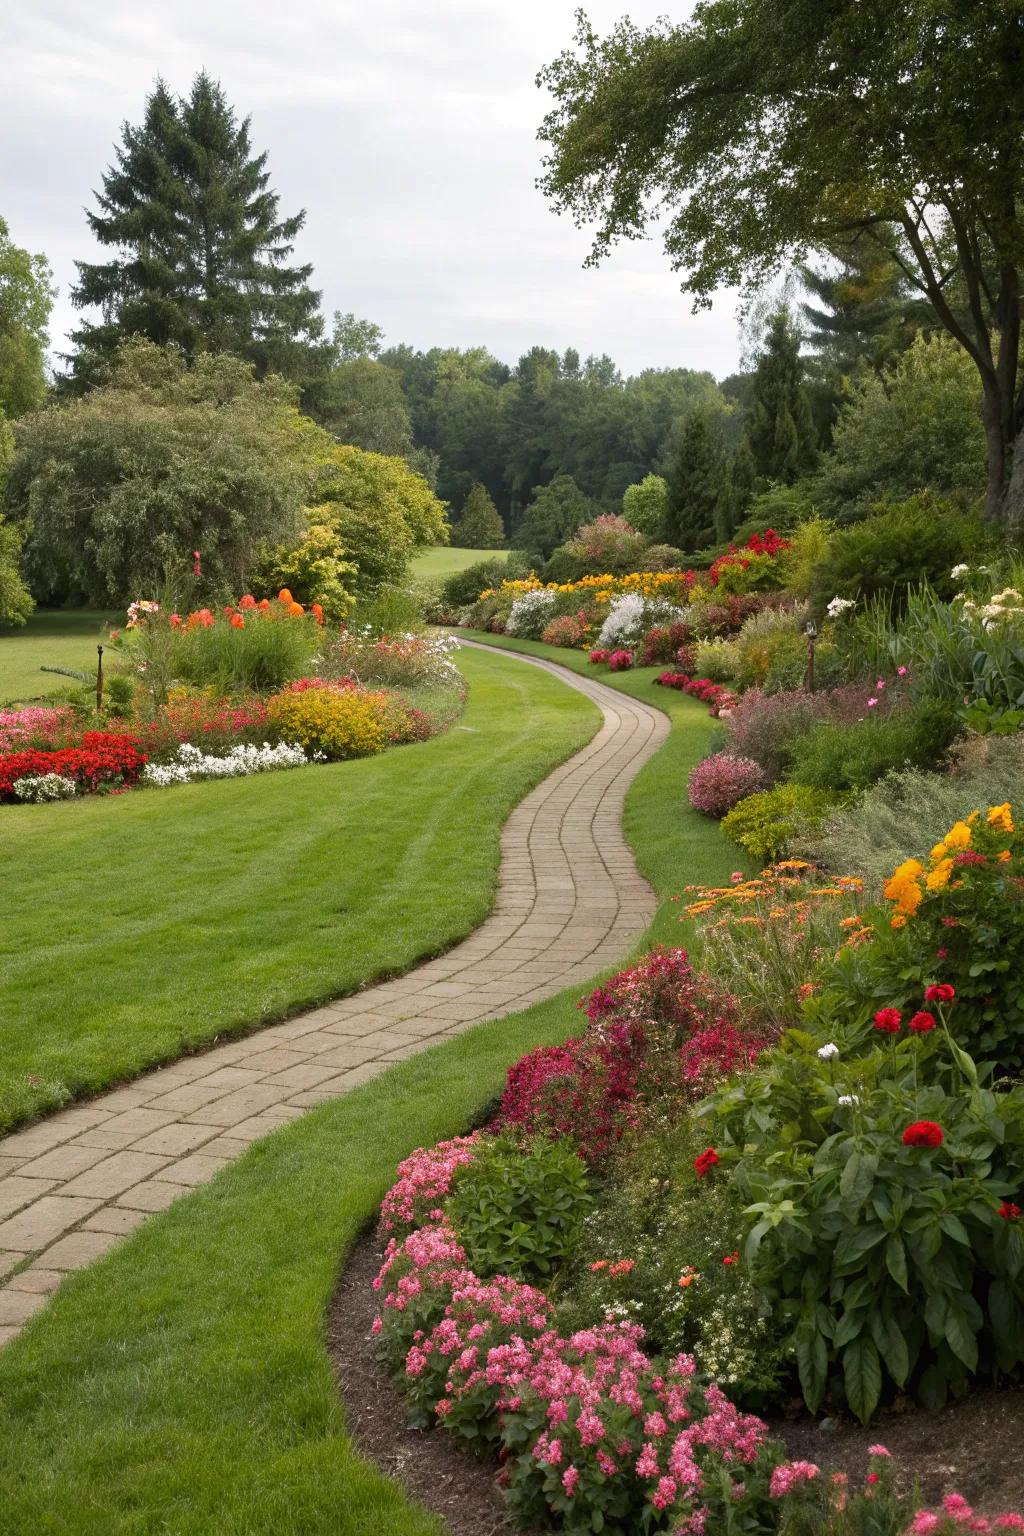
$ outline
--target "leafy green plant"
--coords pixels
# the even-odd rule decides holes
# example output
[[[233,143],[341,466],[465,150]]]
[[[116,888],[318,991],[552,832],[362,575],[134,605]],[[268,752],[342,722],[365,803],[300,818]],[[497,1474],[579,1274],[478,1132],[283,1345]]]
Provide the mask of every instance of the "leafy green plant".
[[[841,797],[822,789],[800,784],[785,784],[748,797],[739,803],[721,822],[723,832],[747,851],[755,861],[765,865],[780,859],[803,838],[813,835],[827,818],[842,802]]]
[[[945,705],[927,700],[907,710],[894,712],[882,718],[860,720],[847,724],[823,722],[792,742],[789,777],[793,783],[836,792],[863,790],[894,769],[905,767],[936,767],[958,731],[958,721]]]
[[[747,1202],[743,1259],[791,1329],[805,1401],[815,1411],[829,1393],[866,1422],[895,1389],[913,1390],[929,1407],[940,1406],[949,1391],[962,1392],[978,1371],[1013,1370],[1024,1358],[1024,1235],[1013,1199],[1024,1174],[1024,1089],[1001,1093],[975,1086],[979,1074],[961,1051],[951,1055],[947,1036],[937,1031],[882,1036],[888,1043],[859,1050],[795,1031],[751,1074],[708,1102],[717,1152]],[[963,1073],[965,1060],[975,1074],[974,1084]]]
[[[493,558],[479,561],[449,575],[444,581],[441,588],[442,602],[455,609],[461,609],[476,602],[482,591],[497,588],[510,572],[505,558]]]
[[[549,1275],[570,1256],[580,1236],[582,1224],[593,1203],[585,1167],[568,1140],[537,1139],[523,1146],[507,1138],[497,1138],[457,1175],[448,1207],[449,1217],[473,1269],[482,1276],[503,1274],[527,1278]]]

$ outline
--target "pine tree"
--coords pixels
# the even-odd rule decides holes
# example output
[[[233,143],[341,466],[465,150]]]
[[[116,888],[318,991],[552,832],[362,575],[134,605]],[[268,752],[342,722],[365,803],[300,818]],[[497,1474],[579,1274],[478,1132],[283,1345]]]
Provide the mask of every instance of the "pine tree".
[[[459,520],[453,529],[451,543],[457,547],[472,549],[497,549],[505,546],[505,534],[501,518],[493,501],[483,484],[475,482],[468,493]]]
[[[812,467],[816,453],[816,435],[800,352],[800,338],[786,310],[780,308],[769,321],[762,350],[754,371],[745,437],[752,455],[757,474],[765,480],[789,484]]]
[[[270,189],[266,154],[252,155],[248,118],[239,122],[221,87],[204,72],[196,77],[188,98],[175,99],[161,79],[147,100],[142,126],[123,125],[123,143],[115,147],[115,164],[104,174],[97,212],[87,214],[96,239],[116,253],[108,263],[80,262],[72,299],[78,308],[100,307],[103,320],[83,324],[72,336],[78,350],[71,360],[77,377],[89,377],[129,335],[138,334],[161,345],[175,344],[190,360],[203,351],[232,353],[254,362],[260,374],[272,369],[297,378],[305,372],[323,331],[318,294],[307,285],[312,267],[285,265],[306,214],[280,218],[277,193]]]
[[[668,476],[667,532],[670,542],[686,552],[711,544],[715,536],[716,511],[726,478],[725,463],[717,414],[706,402],[698,401],[686,416],[677,452]]]

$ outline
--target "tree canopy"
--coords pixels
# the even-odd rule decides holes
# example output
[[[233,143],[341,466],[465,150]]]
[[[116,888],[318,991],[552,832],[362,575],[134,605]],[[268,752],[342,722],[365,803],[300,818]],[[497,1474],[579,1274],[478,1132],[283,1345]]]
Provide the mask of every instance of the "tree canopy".
[[[322,329],[318,293],[309,287],[310,265],[288,265],[305,212],[282,218],[263,154],[252,154],[249,117],[239,121],[219,84],[202,71],[185,98],[175,98],[160,79],[147,100],[141,125],[124,124],[122,144],[115,146],[115,162],[103,176],[96,211],[87,215],[95,239],[115,252],[106,263],[78,262],[79,281],[71,293],[77,308],[102,310],[100,321],[86,321],[73,335],[75,376],[87,378],[128,336],[139,335],[159,345],[174,344],[190,359],[203,352],[234,354],[255,364],[260,374],[272,370],[300,378],[310,366],[310,349],[319,346]]]
[[[46,385],[45,357],[48,340],[48,323],[55,293],[50,267],[42,254],[33,255],[11,241],[7,224],[0,217],[0,417],[16,418],[40,405],[45,395]]]
[[[952,7],[944,0],[745,0],[705,0],[684,25],[661,22],[644,31],[624,20],[603,40],[581,14],[574,49],[561,54],[540,76],[556,100],[540,131],[549,148],[542,182],[555,205],[597,225],[593,261],[618,240],[640,237],[656,213],[666,223],[665,248],[698,307],[721,285],[761,284],[792,260],[862,233],[888,254],[971,358],[981,378],[987,447],[988,514],[1014,523],[1024,517],[1024,450],[1020,456],[1020,494],[1006,490],[1010,459],[1024,405],[1018,398],[1021,268],[1024,257],[1024,11],[1001,0]]]

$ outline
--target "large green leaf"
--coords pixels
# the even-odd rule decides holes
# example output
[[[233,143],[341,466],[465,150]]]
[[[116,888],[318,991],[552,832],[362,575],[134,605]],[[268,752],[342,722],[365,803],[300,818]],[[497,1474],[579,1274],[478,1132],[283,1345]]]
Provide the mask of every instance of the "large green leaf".
[[[896,1232],[889,1236],[886,1246],[885,1256],[886,1266],[891,1277],[901,1288],[905,1293],[909,1293],[906,1253],[902,1239]]]
[[[859,1211],[871,1193],[878,1166],[878,1159],[876,1155],[861,1153],[854,1150],[846,1161],[840,1180],[840,1192],[848,1208],[847,1214],[853,1216]]]
[[[862,1335],[847,1346],[843,1354],[844,1379],[847,1397],[851,1409],[863,1423],[867,1423],[877,1406],[881,1391],[882,1375],[879,1354],[876,1346],[872,1340]]]

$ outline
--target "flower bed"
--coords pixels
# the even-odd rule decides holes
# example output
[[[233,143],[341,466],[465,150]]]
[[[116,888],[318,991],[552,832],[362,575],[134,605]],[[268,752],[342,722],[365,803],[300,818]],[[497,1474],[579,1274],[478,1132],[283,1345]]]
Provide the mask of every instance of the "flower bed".
[[[62,748],[51,751],[29,750],[0,756],[0,800],[17,799],[15,788],[19,780],[55,775],[74,783],[77,792],[91,793],[132,787],[137,781],[147,761],[138,736],[114,732],[88,731],[82,734],[79,746]]]

